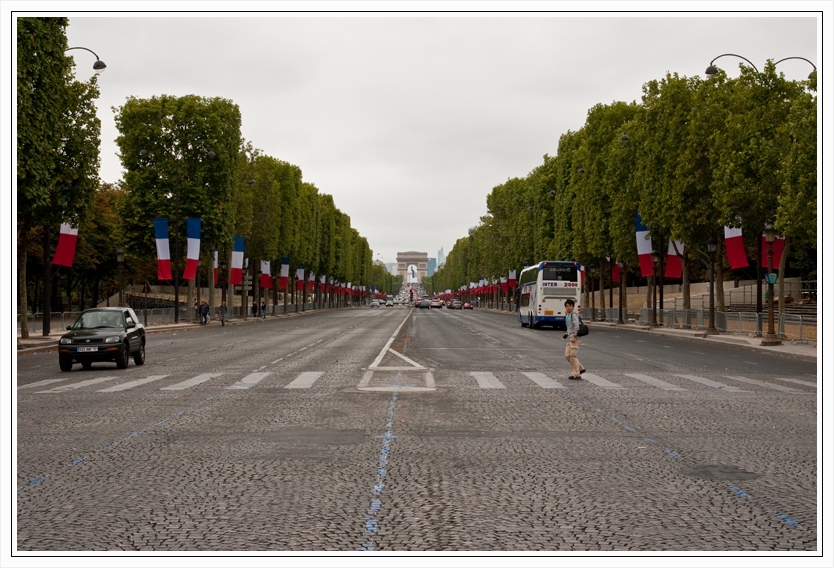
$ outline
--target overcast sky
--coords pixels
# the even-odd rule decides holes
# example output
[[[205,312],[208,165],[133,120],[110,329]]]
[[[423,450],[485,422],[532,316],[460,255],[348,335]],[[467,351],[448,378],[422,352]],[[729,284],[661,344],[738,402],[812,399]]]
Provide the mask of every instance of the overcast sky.
[[[111,107],[122,105],[128,96],[187,95],[229,98],[241,107],[243,137],[265,153],[301,167],[304,179],[330,195],[382,261],[393,262],[398,251],[423,251],[433,258],[441,247],[447,252],[486,212],[486,197],[493,187],[513,177],[523,177],[542,162],[543,154],[557,155],[559,136],[583,126],[588,109],[596,104],[640,100],[642,84],[671,72],[686,76],[701,75],[714,57],[728,52],[745,56],[761,70],[767,60],[801,55],[819,65],[817,18],[804,14],[626,14],[469,15],[462,17],[387,17],[367,15],[312,17],[242,13],[218,14],[145,14],[140,17],[70,15],[69,45],[90,47],[108,66],[100,81],[99,115],[102,121],[101,180],[117,183],[123,175],[114,140],[117,136]],[[790,79],[804,79],[813,68],[805,61],[787,61],[777,67]],[[89,76],[95,57],[84,51],[74,51],[79,78]],[[715,63],[735,77],[741,59],[724,56]]]

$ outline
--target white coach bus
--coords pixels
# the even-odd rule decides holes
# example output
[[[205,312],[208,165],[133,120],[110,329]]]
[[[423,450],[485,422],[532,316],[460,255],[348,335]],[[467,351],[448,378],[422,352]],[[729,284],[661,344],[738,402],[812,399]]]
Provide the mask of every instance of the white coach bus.
[[[546,324],[560,329],[565,327],[565,299],[572,298],[575,303],[574,310],[578,312],[580,306],[581,276],[578,263],[571,261],[543,261],[522,270],[518,282],[519,293],[518,314],[521,326],[536,328]]]

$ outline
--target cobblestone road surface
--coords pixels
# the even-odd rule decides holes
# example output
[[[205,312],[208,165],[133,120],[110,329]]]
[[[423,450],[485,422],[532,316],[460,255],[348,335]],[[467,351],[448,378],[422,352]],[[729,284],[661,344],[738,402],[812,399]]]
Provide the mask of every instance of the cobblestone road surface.
[[[236,326],[148,336],[147,364],[118,371],[111,363],[60,373],[55,352],[19,358],[17,382],[17,548],[21,551],[808,551],[817,550],[816,364],[718,345],[708,349],[687,339],[646,337],[596,328],[580,348],[580,359],[588,370],[583,381],[569,381],[560,331],[521,329],[510,314],[393,308],[335,310]]]

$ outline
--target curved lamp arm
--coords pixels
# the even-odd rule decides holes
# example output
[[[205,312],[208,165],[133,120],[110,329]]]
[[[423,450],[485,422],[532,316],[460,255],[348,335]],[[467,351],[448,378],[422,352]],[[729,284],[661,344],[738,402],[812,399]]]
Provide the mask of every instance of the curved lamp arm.
[[[713,65],[716,60],[722,57],[727,56],[732,56],[737,57],[746,61],[755,69],[758,74],[759,72],[755,65],[744,57],[736,54],[727,53],[729,54],[723,54],[718,56],[713,59],[708,67],[705,72],[705,74],[710,75],[716,74],[718,72],[718,68]]]
[[[803,57],[795,56],[793,56],[791,57],[784,58],[774,63],[774,66],[784,61],[792,59],[798,59],[803,60],[811,64],[814,69],[815,72],[817,69],[813,62]],[[810,80],[812,74],[813,74],[813,70],[809,77]]]
[[[67,51],[77,49],[85,50],[91,53],[96,57],[96,61],[93,66],[96,73],[101,73],[107,68],[104,62],[100,60],[99,56],[89,49],[85,47],[71,47],[64,50]]]

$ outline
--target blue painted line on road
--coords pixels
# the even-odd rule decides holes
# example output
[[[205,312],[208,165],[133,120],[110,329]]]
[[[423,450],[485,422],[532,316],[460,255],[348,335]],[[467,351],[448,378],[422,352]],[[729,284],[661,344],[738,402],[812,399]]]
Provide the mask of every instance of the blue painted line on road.
[[[73,466],[78,465],[84,461],[84,459],[82,458],[78,458],[69,464]]]
[[[376,484],[373,488],[373,492],[374,494],[378,494],[382,492],[384,490],[385,486],[384,484],[380,483],[381,484]]]
[[[112,443],[107,445],[103,447],[103,450],[108,451],[118,446],[118,442],[112,442]]]
[[[388,465],[388,459],[385,457],[381,457],[379,461],[380,465]]]
[[[737,487],[731,487],[731,490],[737,494],[742,497],[749,497],[749,494]]]
[[[624,428],[629,431],[634,433],[635,429],[629,426],[625,425],[624,424]]]
[[[200,403],[197,403],[192,405],[192,408],[196,408],[200,406]]]
[[[157,422],[156,425],[163,425],[165,422],[165,420],[164,420]]]
[[[680,454],[674,450],[670,449],[667,449],[666,452],[670,455],[674,457],[679,457]]]
[[[42,477],[30,481],[28,484],[30,486],[34,486],[39,484],[46,480]]]
[[[386,469],[378,469],[377,472],[378,477],[381,478],[385,478],[387,474],[387,473]]]
[[[600,408],[596,408],[595,410],[597,413],[601,413],[603,411]]]
[[[213,399],[213,396],[208,396],[206,400],[208,401]]]
[[[185,411],[180,411],[174,414],[177,416],[179,416],[183,414],[184,412]]]
[[[617,417],[609,416],[609,418],[612,422],[617,423],[618,421]]]
[[[135,431],[134,433],[133,431],[132,437],[136,437],[143,434],[143,432],[141,431]]]
[[[367,520],[365,526],[365,532],[368,533],[376,533],[378,526],[378,521],[374,520]]]
[[[370,510],[376,511],[380,509],[381,507],[381,501],[378,499],[374,499],[376,500],[373,500],[370,506]]]
[[[776,517],[782,520],[791,526],[796,527],[801,527],[801,524],[787,516],[788,515],[781,514]]]
[[[644,441],[648,443],[654,443],[655,441],[651,438],[644,438]]]
[[[371,546],[365,545],[360,548],[361,551],[373,551],[375,547]]]

